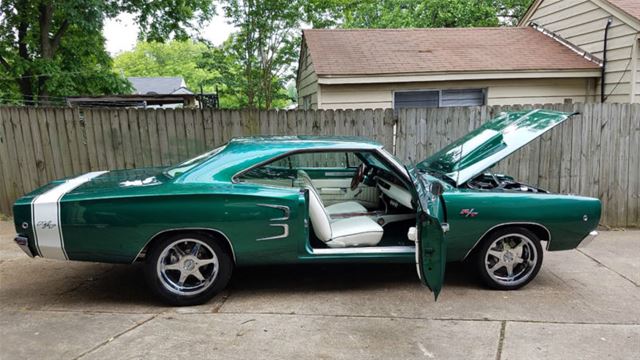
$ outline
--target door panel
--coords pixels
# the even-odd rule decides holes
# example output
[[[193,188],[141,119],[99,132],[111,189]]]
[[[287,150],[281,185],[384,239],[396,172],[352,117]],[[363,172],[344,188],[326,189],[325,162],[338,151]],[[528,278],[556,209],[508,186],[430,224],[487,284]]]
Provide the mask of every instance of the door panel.
[[[446,253],[445,230],[448,230],[448,226],[445,222],[444,203],[441,195],[436,196],[431,190],[431,183],[420,173],[414,168],[409,170],[411,176],[415,186],[415,190],[418,200],[418,234],[416,244],[416,264],[419,277],[424,284],[431,289],[435,296],[436,300],[442,288],[444,279],[446,260]]]
[[[444,239],[444,232],[441,224],[438,218],[422,212],[419,228],[419,235],[416,252],[418,273],[420,278],[427,287],[429,287],[434,294],[436,300],[443,286],[446,261],[446,247]]]
[[[347,178],[339,178],[324,178],[320,179],[312,178],[313,185],[318,191],[323,201],[328,205],[333,203],[356,200],[365,203],[365,205],[374,206],[378,203],[378,190],[374,187],[360,184],[356,190],[350,190],[351,181],[351,177]]]

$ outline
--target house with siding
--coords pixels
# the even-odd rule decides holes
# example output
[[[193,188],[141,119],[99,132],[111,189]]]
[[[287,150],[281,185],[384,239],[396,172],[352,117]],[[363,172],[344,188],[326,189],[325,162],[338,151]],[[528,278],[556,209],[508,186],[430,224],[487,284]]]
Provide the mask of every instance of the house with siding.
[[[596,101],[598,80],[601,75],[600,60],[585,51],[559,39],[543,29],[525,26],[521,27],[477,28],[401,29],[304,29],[297,78],[299,107],[305,109],[341,109],[502,105]]]
[[[640,45],[639,41],[640,27],[640,0],[535,0],[521,20],[518,26],[527,27],[534,24],[554,33],[573,44],[601,59],[604,59],[605,39],[605,30],[610,19],[611,21],[606,35],[606,61],[604,65],[604,96],[606,102],[640,102]],[[599,99],[601,93],[599,85],[597,91]]]

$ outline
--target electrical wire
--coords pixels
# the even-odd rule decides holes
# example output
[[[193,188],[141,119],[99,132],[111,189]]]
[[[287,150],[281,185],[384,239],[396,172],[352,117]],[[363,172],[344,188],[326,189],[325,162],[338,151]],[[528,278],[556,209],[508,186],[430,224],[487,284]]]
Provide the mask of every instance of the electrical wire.
[[[75,108],[86,109],[103,109],[126,108],[168,109],[172,107],[165,107],[157,105],[149,105],[139,101],[112,101],[101,103],[87,103],[75,104],[70,106],[66,101],[33,100],[29,100],[10,98],[0,98],[0,106],[30,106],[53,107]],[[178,103],[174,104],[164,104],[167,105],[181,105]]]
[[[633,59],[633,52],[634,48],[632,45],[630,52],[629,59],[625,68],[622,72],[622,73],[618,81],[615,85],[613,89],[606,95],[605,94],[604,100],[606,101],[613,93],[622,82],[623,79],[625,74],[629,71],[629,67]],[[637,41],[637,36],[640,32],[636,32],[636,36],[634,41]],[[635,84],[630,84],[630,86],[635,86]]]
[[[101,70],[91,69],[93,70],[73,71],[65,71],[54,73],[45,73],[32,75],[16,76],[12,77],[8,76],[4,76],[0,77],[0,80],[13,80],[25,78],[29,78],[50,77],[56,75],[71,75],[75,74],[94,73]],[[113,73],[117,76],[119,74]],[[103,69],[107,71],[109,70],[107,69]]]
[[[622,73],[618,81],[610,92],[606,95],[605,94],[604,100],[606,101],[614,92],[621,83],[625,75],[629,69],[629,67],[633,58],[629,58],[629,59],[625,68],[622,72]],[[634,84],[631,84],[631,86],[634,86]]]

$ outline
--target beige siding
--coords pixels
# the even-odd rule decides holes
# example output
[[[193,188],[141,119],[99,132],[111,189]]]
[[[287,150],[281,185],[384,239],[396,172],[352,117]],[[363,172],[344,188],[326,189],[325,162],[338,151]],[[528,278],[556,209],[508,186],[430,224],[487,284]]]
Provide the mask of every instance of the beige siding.
[[[297,81],[298,103],[299,108],[302,108],[303,104],[303,100],[305,96],[311,96],[311,109],[318,109],[318,87],[317,76],[314,70],[312,60],[305,46],[302,51],[302,58],[300,62],[300,76]]]
[[[593,93],[593,89],[588,89],[588,79],[562,78],[560,79],[533,79],[511,80],[461,81],[377,84],[359,85],[321,85],[322,93],[322,101],[319,108],[324,109],[352,109],[375,108],[392,108],[394,91],[435,89],[472,88],[487,88],[487,105],[504,105],[542,103],[561,103],[568,98],[575,102],[591,102],[594,98],[586,96],[589,92]]]
[[[640,103],[640,39],[636,39],[635,63],[636,65],[634,70],[636,75],[635,78],[635,94],[633,102],[635,102]]]
[[[611,17],[613,21],[609,30],[607,60],[605,79],[605,92],[608,96],[607,102],[630,102],[633,83],[633,47],[637,31],[633,26],[614,16],[601,6],[597,0],[544,0],[529,20],[558,34],[567,40],[598,57],[603,58],[604,30],[607,20]],[[601,92],[598,84],[597,93]]]

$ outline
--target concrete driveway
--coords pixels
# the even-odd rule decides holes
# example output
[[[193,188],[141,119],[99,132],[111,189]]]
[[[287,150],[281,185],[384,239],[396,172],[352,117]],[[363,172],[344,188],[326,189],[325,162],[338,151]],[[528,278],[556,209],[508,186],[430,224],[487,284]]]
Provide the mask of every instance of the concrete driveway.
[[[536,280],[520,291],[506,292],[484,290],[465,267],[459,264],[448,265],[445,287],[437,303],[419,283],[413,267],[406,265],[292,266],[237,269],[228,289],[206,305],[186,308],[170,308],[158,303],[145,288],[141,266],[123,266],[30,259],[12,242],[13,230],[9,222],[0,222],[0,356],[2,360],[26,358],[66,359],[219,358],[235,359],[286,358],[403,359],[407,358],[446,359],[621,359],[640,358],[640,231],[605,232],[585,249],[545,254],[544,265]]]

